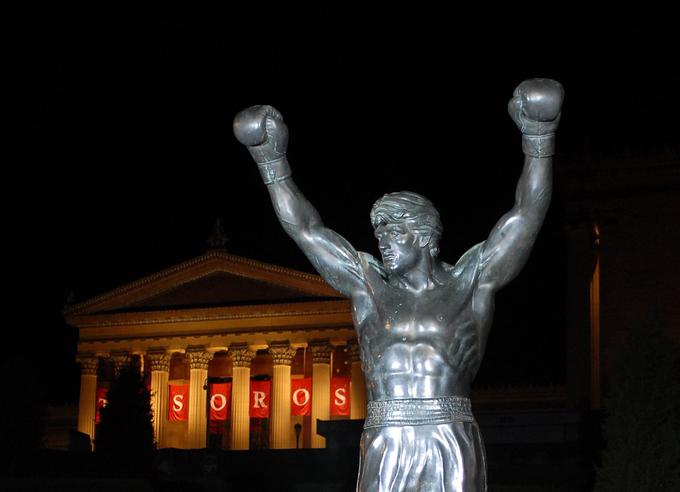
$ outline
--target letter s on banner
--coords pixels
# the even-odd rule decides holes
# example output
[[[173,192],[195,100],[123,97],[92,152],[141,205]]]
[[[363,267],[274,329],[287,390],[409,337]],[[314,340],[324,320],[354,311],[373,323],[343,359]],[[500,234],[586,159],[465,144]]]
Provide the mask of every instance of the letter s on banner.
[[[108,388],[103,388],[101,387],[96,389],[96,410],[95,423],[99,424],[101,420],[101,412],[100,414],[101,409],[105,407],[108,403],[107,396],[108,392]]]
[[[331,395],[330,416],[350,416],[350,378],[346,377],[335,377],[331,379]]]
[[[311,394],[312,382],[310,378],[291,379],[291,416],[304,416],[311,415]]]
[[[270,399],[271,385],[271,381],[263,381],[251,380],[250,397],[250,418],[269,418]]]
[[[229,414],[231,395],[231,383],[227,382],[228,383],[214,383],[210,385],[210,420],[229,420]]]
[[[168,406],[168,421],[183,421],[187,420],[188,412],[187,413],[188,403],[189,384],[177,385],[170,384],[169,386],[168,399],[169,397]]]

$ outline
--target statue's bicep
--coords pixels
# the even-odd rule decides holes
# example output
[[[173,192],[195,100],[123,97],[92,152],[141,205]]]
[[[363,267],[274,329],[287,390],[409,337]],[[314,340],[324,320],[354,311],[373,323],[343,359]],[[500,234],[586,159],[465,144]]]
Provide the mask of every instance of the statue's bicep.
[[[302,248],[304,252],[318,273],[334,288],[346,296],[351,296],[364,285],[364,277],[357,252],[347,240],[329,230],[327,233],[318,235],[315,240],[307,242]]]

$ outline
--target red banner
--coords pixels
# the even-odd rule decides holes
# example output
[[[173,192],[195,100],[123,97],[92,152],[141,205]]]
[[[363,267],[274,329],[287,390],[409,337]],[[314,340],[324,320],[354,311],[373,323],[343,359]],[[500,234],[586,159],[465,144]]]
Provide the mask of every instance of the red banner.
[[[101,420],[101,415],[100,410],[106,406],[108,402],[107,398],[108,388],[97,388],[96,393],[96,409],[95,424],[99,424]]]
[[[210,420],[228,420],[231,400],[231,385],[230,381],[225,383],[214,383],[210,385]]]
[[[189,399],[188,400],[189,390],[189,384],[179,385],[170,384],[169,387],[168,414],[168,421],[186,421],[188,413],[187,411]]]
[[[271,385],[271,381],[260,381],[252,380],[250,383],[250,418],[268,418],[269,416],[270,401]]]
[[[350,378],[346,377],[335,377],[331,379],[331,391],[330,414],[332,416],[350,416]]]
[[[306,416],[311,415],[311,396],[312,382],[311,378],[303,378],[299,379],[291,379],[291,416]]]

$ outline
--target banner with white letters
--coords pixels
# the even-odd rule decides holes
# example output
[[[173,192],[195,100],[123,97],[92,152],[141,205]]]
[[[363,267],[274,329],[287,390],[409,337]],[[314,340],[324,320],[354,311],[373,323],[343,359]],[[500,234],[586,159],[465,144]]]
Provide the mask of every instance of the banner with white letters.
[[[271,381],[263,381],[251,380],[250,385],[250,418],[269,418],[270,412],[270,403]]]
[[[312,379],[308,377],[307,378],[293,379],[291,381],[291,416],[306,416],[311,415],[311,406],[312,396],[311,392],[312,386]]]
[[[98,424],[101,422],[101,409],[105,407],[108,403],[107,396],[108,392],[108,388],[99,387],[96,391],[96,410],[95,423]]]
[[[174,384],[170,384],[168,393],[169,397],[168,406],[168,421],[183,421],[187,420],[188,414],[187,410],[188,406],[189,386],[188,384],[178,385]]]
[[[291,416],[311,416],[312,390],[312,377],[291,379]],[[231,396],[231,383],[210,383],[209,419],[217,421],[230,419]],[[251,418],[269,418],[271,402],[271,381],[263,381],[251,380],[250,385],[250,408],[249,413]],[[330,396],[330,416],[350,416],[350,377],[332,377],[331,381]],[[168,421],[186,421],[188,418],[189,384],[170,384],[168,396]],[[97,410],[105,404],[105,389],[97,394]]]
[[[224,383],[214,383],[210,384],[210,420],[229,420],[229,412],[231,404],[231,384],[229,381]]]
[[[350,378],[346,377],[333,377],[331,380],[331,389],[330,416],[350,416]]]

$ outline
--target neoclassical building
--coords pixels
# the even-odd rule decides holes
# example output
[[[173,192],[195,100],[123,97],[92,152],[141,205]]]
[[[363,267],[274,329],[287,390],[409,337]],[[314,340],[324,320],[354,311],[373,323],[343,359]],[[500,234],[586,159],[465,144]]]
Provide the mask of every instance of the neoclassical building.
[[[350,378],[351,419],[362,419],[365,411],[365,388],[350,311],[350,304],[318,276],[229,254],[223,249],[215,248],[198,257],[66,308],[64,314],[67,323],[79,330],[78,357],[82,372],[77,430],[96,439],[97,400],[122,366],[132,363],[142,371],[151,390],[155,437],[159,447],[202,448],[208,445],[235,450],[266,448],[325,447],[324,438],[316,433],[316,419],[331,420],[329,410],[331,377]],[[213,422],[208,415],[208,389],[211,382],[231,382],[231,400],[228,420]],[[271,410],[269,418],[251,418],[249,412],[250,384],[257,380],[271,380]],[[291,416],[291,380],[304,377],[312,379],[311,416]],[[188,418],[182,421],[170,420],[168,412],[168,390],[172,384],[188,385]]]

